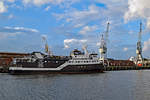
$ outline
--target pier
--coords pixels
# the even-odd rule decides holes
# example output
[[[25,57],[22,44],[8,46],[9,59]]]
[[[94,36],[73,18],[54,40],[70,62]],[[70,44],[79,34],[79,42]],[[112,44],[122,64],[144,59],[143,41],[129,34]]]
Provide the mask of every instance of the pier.
[[[110,67],[106,67],[105,66],[104,71],[114,71],[127,70],[139,70],[150,69],[150,66],[139,66],[141,67],[137,66],[108,66]]]

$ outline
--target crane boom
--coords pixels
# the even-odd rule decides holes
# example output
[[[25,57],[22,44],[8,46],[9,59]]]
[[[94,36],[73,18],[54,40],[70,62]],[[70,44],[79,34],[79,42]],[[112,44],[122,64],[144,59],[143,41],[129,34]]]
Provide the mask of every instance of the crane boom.
[[[110,23],[108,21],[107,26],[105,34],[105,41],[107,45],[108,39],[109,27]]]
[[[141,42],[141,38],[142,30],[142,23],[140,23],[140,29],[138,39],[139,42]]]

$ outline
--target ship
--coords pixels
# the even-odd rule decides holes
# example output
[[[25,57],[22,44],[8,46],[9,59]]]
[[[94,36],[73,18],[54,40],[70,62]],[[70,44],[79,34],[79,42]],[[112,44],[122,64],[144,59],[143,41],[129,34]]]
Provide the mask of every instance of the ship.
[[[85,47],[83,52],[77,49],[74,49],[70,54],[70,56],[62,56],[46,55],[40,52],[34,52],[29,55],[31,56],[20,58],[14,58],[13,61],[13,66],[11,67],[9,67],[9,73],[12,74],[25,74],[42,73],[87,73],[103,72],[104,70],[104,66],[102,61],[100,59],[99,61],[98,54],[96,53],[88,53],[87,49]]]

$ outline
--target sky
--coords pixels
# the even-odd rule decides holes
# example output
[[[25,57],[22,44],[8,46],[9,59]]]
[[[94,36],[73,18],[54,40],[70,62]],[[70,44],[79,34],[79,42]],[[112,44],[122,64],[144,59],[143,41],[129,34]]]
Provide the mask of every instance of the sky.
[[[110,25],[108,41],[108,57],[116,59],[128,59],[132,56],[136,56],[136,42],[138,41],[138,37],[140,22],[142,22],[142,38],[143,56],[150,59],[150,52],[149,54],[150,46],[150,1],[148,0],[0,0],[0,52],[26,52],[39,51],[44,52],[44,42],[41,38],[46,36],[49,47],[53,54],[58,55],[69,55],[71,50],[75,48],[82,49],[82,45],[88,45],[88,51],[91,52],[96,51],[94,52],[99,53],[98,51],[100,42],[100,37],[106,30],[107,22],[110,22]]]

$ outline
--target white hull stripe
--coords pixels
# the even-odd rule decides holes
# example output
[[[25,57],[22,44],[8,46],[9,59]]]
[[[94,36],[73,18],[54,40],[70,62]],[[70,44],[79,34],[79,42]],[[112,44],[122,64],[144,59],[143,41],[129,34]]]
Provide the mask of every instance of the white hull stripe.
[[[87,65],[88,64],[88,65],[101,64],[97,62],[97,63],[65,63],[56,68],[31,68],[17,67],[9,67],[9,70],[21,70],[34,71],[59,71],[65,67],[69,65]]]

